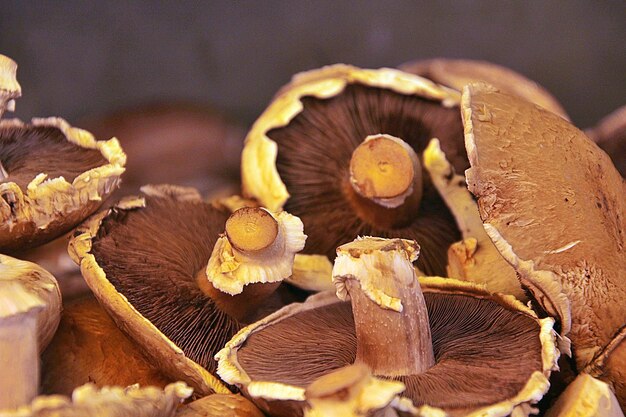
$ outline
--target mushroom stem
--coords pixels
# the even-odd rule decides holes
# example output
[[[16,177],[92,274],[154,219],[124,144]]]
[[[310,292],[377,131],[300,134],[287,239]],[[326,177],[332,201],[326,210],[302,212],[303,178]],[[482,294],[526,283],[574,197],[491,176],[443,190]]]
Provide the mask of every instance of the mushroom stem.
[[[232,214],[228,219],[225,226],[227,238],[233,247],[243,252],[251,252],[260,251],[266,249],[272,245],[276,239],[278,234],[278,223],[269,212],[257,207],[243,207]]]
[[[351,190],[349,190],[358,215],[365,220],[378,224],[382,223],[392,227],[400,227],[406,225],[415,214],[418,209],[422,196],[422,173],[420,161],[414,150],[404,140],[385,134],[369,135],[354,151],[350,161],[350,178]]]
[[[428,314],[423,295],[412,264],[419,252],[419,246],[414,241],[365,237],[339,247],[333,271],[333,281],[336,285],[338,298],[351,300],[356,329],[357,343],[356,362],[366,363],[375,375],[390,376],[412,375],[422,373],[435,364]]]

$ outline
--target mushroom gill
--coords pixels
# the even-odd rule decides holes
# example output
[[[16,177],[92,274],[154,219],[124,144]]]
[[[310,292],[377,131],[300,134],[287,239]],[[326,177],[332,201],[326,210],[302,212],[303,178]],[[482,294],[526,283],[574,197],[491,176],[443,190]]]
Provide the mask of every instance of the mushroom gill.
[[[273,416],[301,415],[305,388],[315,380],[339,368],[354,363],[364,363],[377,376],[402,381],[406,387],[405,395],[417,406],[425,405],[442,409],[451,415],[464,415],[489,411],[494,415],[508,415],[515,409],[528,410],[528,403],[538,401],[549,386],[547,379],[557,358],[551,319],[538,319],[533,312],[512,297],[491,294],[471,284],[440,278],[420,278],[419,284],[410,262],[413,257],[397,252],[399,240],[367,239],[341,246],[333,274],[339,281],[337,295],[344,297],[349,294],[352,304],[340,301],[328,292],[311,297],[303,304],[291,305],[240,331],[217,356],[219,363],[218,373],[227,382],[234,383],[264,410]],[[378,246],[370,260],[361,245],[369,246],[372,241]],[[376,250],[394,252],[386,261]],[[422,286],[424,305],[419,305]],[[340,260],[344,255],[351,258],[345,262]],[[420,314],[427,322],[419,322]],[[417,311],[428,312],[425,316]]]
[[[143,196],[123,200],[114,208],[100,213],[80,227],[70,245],[70,253],[79,264],[89,286],[116,322],[145,352],[166,375],[186,381],[200,393],[229,391],[212,375],[217,367],[212,356],[241,328],[241,324],[273,305],[273,311],[283,305],[282,293],[275,291],[294,257],[291,245],[297,235],[303,245],[302,225],[294,230],[285,226],[283,219],[288,213],[281,213],[275,220],[279,231],[268,255],[264,250],[240,251],[232,247],[231,239],[221,233],[226,229],[228,235],[236,234],[227,225],[234,217],[241,216],[252,232],[263,229],[255,224],[257,211],[270,215],[261,208],[248,209],[253,213],[231,213],[203,201],[196,190],[171,186],[143,186]],[[277,275],[275,269],[278,264],[284,265]],[[242,240],[233,240],[240,245]],[[247,235],[248,240],[256,237]]]
[[[420,156],[431,138],[439,137],[443,148],[458,172],[462,172],[468,165],[462,142],[462,129],[456,104],[457,95],[422,78],[391,69],[365,70],[343,65],[335,65],[297,75],[280,93],[255,123],[247,137],[242,157],[242,176],[244,193],[258,199],[262,205],[274,210],[283,208],[302,219],[309,237],[303,253],[323,255],[332,260],[336,247],[361,235],[371,235],[414,239],[421,242],[423,255],[418,261],[418,268],[429,274],[445,274],[446,254],[449,245],[460,238],[454,219],[421,166]],[[416,153],[417,158],[404,154],[403,148]],[[381,149],[368,152],[374,145]],[[386,189],[377,190],[378,184]]]

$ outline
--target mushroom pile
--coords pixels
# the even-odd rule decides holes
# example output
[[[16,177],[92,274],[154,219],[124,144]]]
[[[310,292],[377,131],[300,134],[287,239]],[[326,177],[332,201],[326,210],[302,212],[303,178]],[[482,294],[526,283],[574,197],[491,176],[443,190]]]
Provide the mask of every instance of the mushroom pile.
[[[366,69],[340,64],[300,73],[278,92],[247,133],[241,157],[241,195],[205,194],[228,182],[239,151],[228,130],[216,130],[226,143],[216,150],[193,139],[185,146],[207,158],[197,167],[224,177],[213,182],[172,166],[171,184],[144,184],[142,169],[153,165],[153,150],[130,152],[131,188],[117,190],[113,202],[103,203],[119,186],[127,159],[117,140],[102,141],[60,119],[0,120],[0,364],[0,416],[70,415],[181,416],[453,416],[623,416],[626,402],[626,183],[601,146],[618,162],[623,156],[623,110],[619,110],[584,133],[572,125],[557,99],[536,83],[506,68],[479,61],[437,59],[405,63],[399,68]],[[66,247],[90,293],[78,299],[41,266],[6,255],[32,260],[52,257],[53,245]],[[21,93],[14,62],[0,54],[0,117],[12,109]],[[119,120],[142,120],[148,132],[151,119],[130,112],[99,128],[133,129]]]

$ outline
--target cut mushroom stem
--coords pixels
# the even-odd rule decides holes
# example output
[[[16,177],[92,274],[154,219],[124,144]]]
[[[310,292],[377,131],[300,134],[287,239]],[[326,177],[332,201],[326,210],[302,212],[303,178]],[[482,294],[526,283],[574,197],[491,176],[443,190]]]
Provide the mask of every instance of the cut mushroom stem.
[[[206,268],[199,271],[196,277],[198,283],[203,292],[214,300],[218,307],[237,320],[244,321],[272,294],[284,279],[291,275],[295,253],[303,249],[305,238],[302,222],[296,217],[284,212],[275,216],[265,209],[256,207],[245,207],[235,211],[228,219],[225,226],[225,232],[216,243]]]
[[[356,209],[359,215],[363,218],[377,224],[383,223],[391,227],[399,227],[408,224],[415,215],[422,197],[422,171],[419,159],[414,150],[404,141],[391,135],[380,134],[368,136],[353,152],[350,162],[350,183],[355,193]]]
[[[355,323],[357,342],[356,362],[365,363],[375,375],[390,377],[423,373],[435,364],[428,315],[423,295],[412,263],[419,255],[419,247],[416,242],[402,239],[387,239],[364,237],[337,248],[337,257],[333,271],[333,278],[339,299],[351,299]]]

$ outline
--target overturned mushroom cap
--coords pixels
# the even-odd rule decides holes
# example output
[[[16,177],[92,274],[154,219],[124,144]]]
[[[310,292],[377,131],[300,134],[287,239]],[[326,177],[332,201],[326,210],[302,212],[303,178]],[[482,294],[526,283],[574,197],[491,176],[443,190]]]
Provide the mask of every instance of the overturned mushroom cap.
[[[472,167],[466,173],[470,191],[477,197],[481,216],[488,234],[506,260],[514,266],[522,282],[547,312],[560,320],[561,334],[571,339],[574,357],[580,370],[597,359],[608,365],[602,352],[618,344],[626,321],[626,236],[626,184],[604,152],[580,131],[563,119],[532,104],[482,84],[471,84],[464,90],[462,109],[464,119],[466,145]],[[603,374],[624,375],[625,367],[621,371],[604,369]]]
[[[50,416],[65,417],[125,417],[129,416],[142,417],[173,417],[179,405],[192,394],[193,390],[180,381],[169,385],[162,389],[151,387],[140,388],[137,384],[125,388],[112,386],[99,389],[92,384],[87,384],[77,388],[72,394],[71,398],[58,395],[37,397],[31,404],[14,410],[0,410],[0,417],[46,417]]]
[[[464,86],[472,82],[485,82],[493,85],[505,92],[521,97],[559,115],[565,119],[569,119],[565,111],[555,98],[547,90],[528,78],[508,68],[485,61],[461,59],[454,59],[437,58],[433,59],[418,60],[399,65],[401,70],[427,78],[435,82],[461,91]]]
[[[41,388],[43,394],[53,394],[70,395],[75,388],[86,383],[92,383],[98,387],[115,385],[124,386],[135,384],[163,387],[173,381],[162,374],[148,359],[138,346],[119,329],[93,296],[89,295],[64,304],[59,327],[53,339],[42,355],[41,368]]]
[[[99,208],[105,199],[118,185],[123,172],[126,158],[116,139],[98,141],[87,131],[72,127],[61,118],[32,119],[31,125],[15,119],[0,121],[0,250],[13,252],[42,244],[67,232]]]
[[[626,175],[626,105],[621,107],[602,119],[597,125],[592,128],[585,130],[585,133],[605,151],[611,158],[617,169],[624,178]]]
[[[609,385],[587,374],[582,373],[572,382],[560,396],[556,403],[546,412],[545,417],[623,417],[624,415]]]
[[[5,111],[6,110],[13,111],[15,106],[14,99],[21,97],[21,88],[16,78],[17,64],[7,56],[0,54],[0,119]]]
[[[549,386],[547,378],[558,356],[554,343],[551,319],[538,319],[532,311],[512,297],[491,294],[471,284],[449,279],[422,277],[420,281],[429,316],[435,364],[422,373],[407,375],[401,373],[387,378],[401,380],[407,388],[403,395],[411,399],[416,406],[426,405],[442,409],[452,415],[476,415],[505,416],[514,411],[526,415],[530,410],[530,403],[538,401]],[[352,305],[338,300],[334,293],[326,292],[310,297],[304,304],[292,304],[240,331],[217,356],[219,363],[218,373],[227,383],[235,384],[263,410],[273,416],[302,415],[307,386],[315,380],[355,361],[358,344]],[[402,305],[378,291],[372,282],[366,284],[374,298],[382,294],[380,300],[402,317]],[[381,362],[394,363],[408,358],[380,357]],[[400,341],[389,336],[387,342],[396,345]],[[409,259],[394,258],[401,264],[407,264]]]
[[[421,243],[423,256],[417,261],[419,269],[429,274],[445,274],[446,252],[449,245],[460,238],[453,218],[421,167],[419,157],[431,138],[438,137],[445,152],[459,173],[468,168],[458,110],[458,93],[435,84],[423,78],[392,69],[367,70],[345,65],[334,65],[296,75],[290,84],[284,87],[254,124],[247,136],[242,156],[242,178],[244,193],[259,200],[262,205],[272,210],[285,209],[303,220],[308,238],[303,254],[320,255],[333,259],[336,247],[360,235],[395,236],[414,239]]]
[[[236,215],[204,202],[195,189],[170,186],[142,187],[143,195],[122,200],[116,207],[97,214],[80,227],[70,245],[70,254],[80,266],[87,283],[114,320],[152,359],[157,367],[170,377],[187,381],[199,394],[230,391],[211,374],[217,368],[213,356],[240,327],[247,311],[256,309],[274,311],[286,302],[280,297],[290,295],[272,291],[279,285],[273,266],[285,257],[293,259],[294,255],[287,246],[294,240],[293,230],[285,226],[286,213],[276,218],[270,217],[268,224],[277,226],[275,240],[266,248],[248,251],[241,247],[255,243],[251,231],[268,229],[257,223],[258,217],[268,213],[257,208],[242,224],[235,220],[229,228],[226,222]],[[266,274],[257,276],[259,282],[253,283],[249,266],[267,264]],[[226,227],[226,235],[236,235],[228,249],[216,244]],[[220,291],[218,287],[225,287],[235,293],[247,283],[241,293],[235,296]],[[304,241],[300,222],[301,247]],[[261,303],[269,296],[266,307]],[[244,282],[234,285],[240,277]]]

